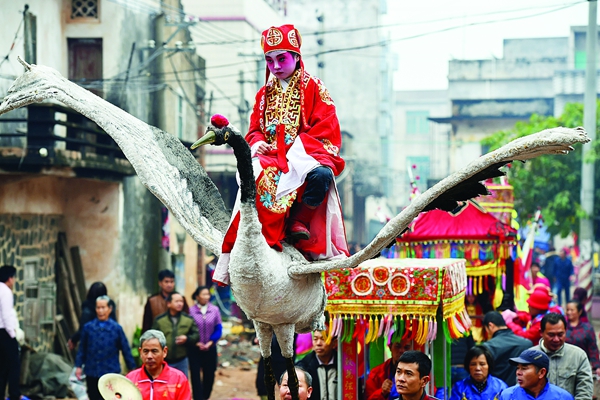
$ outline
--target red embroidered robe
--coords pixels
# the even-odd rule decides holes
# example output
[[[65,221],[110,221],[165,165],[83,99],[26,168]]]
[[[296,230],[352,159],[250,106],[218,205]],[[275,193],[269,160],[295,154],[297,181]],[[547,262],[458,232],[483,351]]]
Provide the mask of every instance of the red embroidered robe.
[[[328,166],[336,177],[341,173],[346,164],[339,154],[341,145],[341,133],[333,102],[326,88],[320,80],[299,69],[294,74],[290,80],[288,88],[284,91],[278,79],[272,79],[257,93],[248,133],[245,138],[253,149],[253,155],[260,163],[260,172],[256,178],[257,190],[256,203],[259,219],[262,224],[262,233],[270,246],[282,251],[281,241],[285,238],[286,220],[295,201],[302,198],[305,174],[299,178],[300,185],[290,188],[283,194],[277,195],[280,178],[300,165],[300,170],[312,161],[316,165]],[[310,225],[311,239],[296,243],[296,247],[314,259],[324,259],[343,254],[347,256],[348,252],[337,192],[333,182],[330,191],[325,200],[317,209]],[[224,255],[230,252],[235,242],[237,227],[239,223],[239,212],[234,211],[235,215],[225,236],[222,249]],[[255,153],[253,145],[262,140],[272,145],[273,150],[267,154],[261,155]],[[332,212],[338,216],[332,221],[329,217]],[[300,85],[304,85],[304,95],[301,94]],[[326,234],[329,241],[323,240]]]

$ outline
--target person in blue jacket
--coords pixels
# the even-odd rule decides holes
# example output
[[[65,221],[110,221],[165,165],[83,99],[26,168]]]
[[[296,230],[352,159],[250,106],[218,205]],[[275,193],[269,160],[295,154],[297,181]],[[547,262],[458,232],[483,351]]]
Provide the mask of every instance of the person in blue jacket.
[[[487,348],[482,346],[474,346],[466,352],[464,363],[464,367],[470,376],[455,383],[451,391],[450,400],[497,400],[500,393],[508,387],[506,383],[499,379],[489,374],[489,371],[493,369],[494,364],[493,356]]]
[[[541,400],[573,400],[573,396],[565,390],[548,382],[547,376],[550,360],[546,354],[539,350],[529,349],[522,352],[520,356],[515,358],[511,358],[510,362],[518,368],[516,374],[518,384],[503,391],[498,400],[528,400],[532,399]]]

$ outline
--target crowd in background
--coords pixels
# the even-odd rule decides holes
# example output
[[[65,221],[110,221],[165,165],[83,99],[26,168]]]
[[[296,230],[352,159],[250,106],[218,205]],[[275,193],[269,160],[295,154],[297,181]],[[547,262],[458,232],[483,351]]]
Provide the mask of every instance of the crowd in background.
[[[140,358],[143,366],[137,369],[130,347],[121,327],[116,321],[115,305],[107,294],[106,287],[100,282],[93,283],[82,306],[81,329],[69,340],[69,347],[74,348],[78,345],[76,363],[76,378],[81,379],[85,378],[89,400],[102,400],[98,387],[98,379],[106,373],[120,373],[119,351],[123,354],[130,378],[143,393],[156,393],[167,399],[196,400],[209,399],[212,391],[217,363],[217,341],[221,338],[222,330],[221,314],[219,308],[210,303],[210,289],[204,286],[198,287],[192,295],[193,306],[189,307],[184,296],[175,291],[174,273],[169,270],[159,271],[158,280],[159,292],[149,297],[145,305],[140,342]]]

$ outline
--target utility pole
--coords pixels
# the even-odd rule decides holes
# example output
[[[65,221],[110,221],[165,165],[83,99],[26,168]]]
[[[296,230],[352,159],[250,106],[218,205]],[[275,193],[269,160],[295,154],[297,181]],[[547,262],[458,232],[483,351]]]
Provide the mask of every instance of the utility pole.
[[[244,135],[247,133],[248,125],[248,114],[250,110],[250,106],[248,102],[245,97],[245,91],[244,87],[246,83],[252,83],[256,82],[252,80],[248,81],[244,79],[244,71],[240,69],[238,82],[240,85],[240,100],[238,108],[238,112],[240,119],[240,130]]]
[[[584,102],[584,126],[591,140],[589,143],[583,145],[582,154],[582,168],[581,201],[582,209],[586,212],[586,217],[580,220],[580,233],[579,246],[582,260],[578,278],[580,286],[586,289],[589,297],[591,295],[593,263],[592,258],[594,235],[594,163],[585,162],[585,158],[591,149],[596,136],[596,102],[597,98],[596,85],[597,68],[596,63],[597,33],[597,0],[588,0],[589,6],[589,16],[587,33],[585,85]],[[592,304],[589,300],[584,306],[589,313]]]

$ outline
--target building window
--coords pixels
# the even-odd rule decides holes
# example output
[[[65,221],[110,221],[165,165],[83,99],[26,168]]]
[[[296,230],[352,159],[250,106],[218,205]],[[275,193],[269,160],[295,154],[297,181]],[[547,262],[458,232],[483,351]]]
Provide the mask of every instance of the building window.
[[[98,0],[72,0],[72,12],[71,17],[72,19],[81,18],[98,18]]]
[[[429,134],[430,130],[430,122],[428,119],[429,115],[429,111],[406,111],[406,134]]]
[[[585,70],[586,66],[586,52],[584,51],[575,51],[575,60],[574,58],[575,65],[575,69],[580,70]]]

